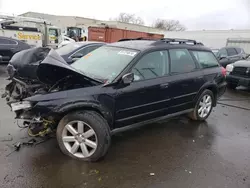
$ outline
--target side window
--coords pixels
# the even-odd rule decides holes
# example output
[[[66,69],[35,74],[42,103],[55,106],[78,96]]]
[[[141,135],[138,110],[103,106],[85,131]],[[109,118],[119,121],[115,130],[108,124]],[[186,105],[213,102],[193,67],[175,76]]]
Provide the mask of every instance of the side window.
[[[201,66],[202,68],[217,67],[219,66],[217,59],[215,57],[212,52],[196,51],[192,51],[192,52],[195,57],[197,61]]]
[[[89,53],[102,46],[103,45],[95,45],[87,47],[87,49],[88,53]]]
[[[49,35],[51,35],[57,37],[58,37],[58,30],[53,28],[50,28],[49,31]]]
[[[172,49],[170,50],[169,50],[171,62],[171,73],[180,73],[189,72],[195,69],[196,69],[196,67],[195,63],[192,58],[188,50],[184,49]]]
[[[240,54],[242,51],[244,54],[244,50],[240,48],[235,48],[237,52],[237,54]]]
[[[84,47],[84,48],[76,52],[76,53],[80,53],[84,56],[89,53],[98,48],[102,46],[100,45],[94,45],[92,46]]]
[[[17,45],[18,43],[16,41],[7,39],[0,39],[0,44],[7,45]]]
[[[235,49],[233,48],[228,48],[227,51],[228,52],[228,56],[232,56],[237,55],[237,53]]]
[[[132,70],[132,71],[134,74],[134,79],[135,81],[147,79],[150,79],[166,75],[169,73],[168,55],[167,51],[154,51],[156,52],[152,52],[145,55],[139,60]]]
[[[221,56],[227,57],[228,55],[227,50],[224,48],[223,48],[219,50],[218,54],[221,58]]]

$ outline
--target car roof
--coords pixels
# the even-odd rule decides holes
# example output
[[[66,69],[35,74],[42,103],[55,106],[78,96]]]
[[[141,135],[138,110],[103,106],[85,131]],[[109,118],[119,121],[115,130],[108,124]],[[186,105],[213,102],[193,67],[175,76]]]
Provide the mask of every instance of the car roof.
[[[94,41],[79,41],[81,42],[76,42],[76,44],[78,44],[82,46],[92,44],[106,44],[104,42]]]
[[[126,41],[116,42],[107,45],[110,46],[126,48],[142,51],[150,49],[159,48],[173,49],[177,48],[179,49],[181,48],[193,50],[199,50],[210,51],[212,50],[200,44],[195,44],[197,45],[191,44],[179,44],[167,43],[162,40],[130,40]]]
[[[243,49],[243,48],[235,46],[228,46],[224,47],[225,49],[232,48],[236,48]]]

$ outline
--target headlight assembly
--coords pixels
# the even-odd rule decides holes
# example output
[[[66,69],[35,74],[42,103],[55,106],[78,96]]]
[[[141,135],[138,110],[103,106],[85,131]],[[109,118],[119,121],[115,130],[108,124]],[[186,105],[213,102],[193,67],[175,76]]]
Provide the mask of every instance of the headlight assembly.
[[[234,66],[231,64],[230,64],[226,66],[226,71],[230,73],[231,72],[233,71]]]
[[[24,109],[27,109],[32,107],[32,104],[28,101],[22,101],[20,102],[12,103],[10,104],[11,106],[12,111],[16,111]]]

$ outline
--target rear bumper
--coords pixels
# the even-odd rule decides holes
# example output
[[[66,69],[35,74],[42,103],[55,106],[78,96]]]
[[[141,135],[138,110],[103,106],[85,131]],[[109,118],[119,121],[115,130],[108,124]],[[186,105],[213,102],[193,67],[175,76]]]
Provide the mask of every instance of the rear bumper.
[[[243,86],[248,87],[250,86],[250,78],[241,77],[232,75],[227,75],[226,80],[227,82],[232,84],[239,85]]]

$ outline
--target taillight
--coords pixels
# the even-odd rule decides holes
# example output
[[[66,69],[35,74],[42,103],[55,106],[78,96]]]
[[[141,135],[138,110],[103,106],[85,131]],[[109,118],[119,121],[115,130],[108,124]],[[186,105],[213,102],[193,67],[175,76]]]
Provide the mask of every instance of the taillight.
[[[226,72],[227,72],[225,68],[223,67],[221,67],[221,72],[224,77],[226,76]]]

